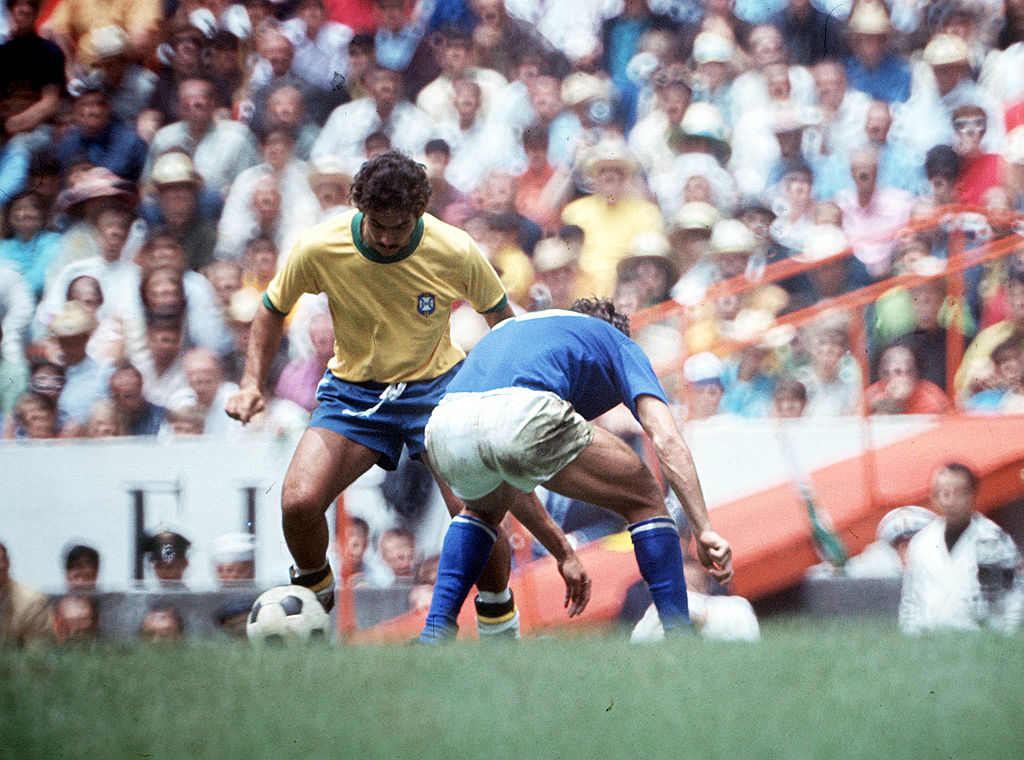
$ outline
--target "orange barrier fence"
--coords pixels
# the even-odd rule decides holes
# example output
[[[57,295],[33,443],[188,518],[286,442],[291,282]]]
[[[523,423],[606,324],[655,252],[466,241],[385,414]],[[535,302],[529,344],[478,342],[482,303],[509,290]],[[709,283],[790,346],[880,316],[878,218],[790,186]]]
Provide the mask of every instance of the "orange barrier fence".
[[[903,232],[914,232],[941,226],[949,228],[948,257],[942,270],[931,273],[904,273],[874,282],[864,287],[824,300],[802,309],[781,315],[772,326],[805,327],[824,314],[838,312],[853,313],[860,319],[854,320],[856,330],[864,325],[863,309],[894,288],[913,288],[930,281],[943,280],[947,281],[947,296],[964,309],[963,273],[970,268],[1007,256],[1024,245],[1021,233],[1023,216],[984,212],[974,207],[942,207],[925,219],[910,225]],[[803,261],[791,258],[769,264],[755,280],[742,275],[716,283],[708,289],[705,304],[727,296],[739,295],[761,286],[777,283],[845,259],[854,254],[852,246],[835,255],[815,261]],[[672,320],[683,334],[692,324],[691,315],[694,309],[670,300],[632,315],[631,323],[634,330]],[[967,216],[974,223],[982,217],[989,224],[1008,231],[1005,235],[990,240],[970,250],[965,250],[963,223],[958,221]],[[955,329],[947,332],[947,377],[951,380],[961,360],[964,348],[962,331]],[[764,333],[742,340],[720,337],[709,347],[715,354],[726,355],[761,341]],[[689,355],[685,349],[673,357],[650,357],[659,377],[680,371]],[[867,370],[866,342],[855,334],[852,342],[858,362]]]

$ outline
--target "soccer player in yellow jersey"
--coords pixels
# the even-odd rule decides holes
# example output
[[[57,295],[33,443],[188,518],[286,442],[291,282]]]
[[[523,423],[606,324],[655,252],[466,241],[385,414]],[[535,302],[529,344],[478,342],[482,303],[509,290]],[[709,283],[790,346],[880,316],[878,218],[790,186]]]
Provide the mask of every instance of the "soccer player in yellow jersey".
[[[324,514],[336,496],[375,464],[394,470],[403,446],[427,463],[423,434],[425,422],[466,355],[451,341],[449,323],[452,304],[466,299],[492,326],[513,315],[499,278],[469,235],[424,213],[431,192],[424,167],[397,151],[389,151],[365,162],[349,190],[354,210],[311,228],[301,236],[267,289],[253,325],[240,389],[225,406],[228,415],[245,422],[266,407],[262,391],[269,366],[282,337],[285,317],[303,293],[326,293],[334,329],[335,353],[317,390],[318,405],[294,453],[282,487],[283,530],[293,561],[291,581],[314,589],[327,609],[333,605],[334,576],[326,557],[330,531]],[[478,584],[478,628],[482,632],[518,636],[518,614],[507,585],[510,563],[508,541],[501,540]],[[516,516],[531,530],[536,526],[551,546],[566,584],[566,604],[587,601],[590,580],[562,533],[532,495],[521,500]],[[457,515],[463,506],[439,479],[450,512]]]

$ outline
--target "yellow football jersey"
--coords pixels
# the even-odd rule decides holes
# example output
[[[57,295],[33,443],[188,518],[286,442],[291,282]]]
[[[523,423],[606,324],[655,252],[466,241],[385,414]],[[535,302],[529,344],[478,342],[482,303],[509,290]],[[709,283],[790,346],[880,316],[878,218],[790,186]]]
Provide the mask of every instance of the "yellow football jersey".
[[[264,303],[275,312],[288,313],[303,293],[326,293],[335,334],[335,355],[328,367],[338,378],[352,382],[374,381],[388,383],[434,379],[443,374],[464,358],[464,352],[451,341],[449,326],[452,304],[465,299],[480,313],[502,310],[508,300],[496,273],[468,233],[425,214],[417,223],[409,244],[392,257],[383,257],[362,240],[360,229],[363,214],[353,211],[337,216],[308,230],[298,240],[264,294]]]

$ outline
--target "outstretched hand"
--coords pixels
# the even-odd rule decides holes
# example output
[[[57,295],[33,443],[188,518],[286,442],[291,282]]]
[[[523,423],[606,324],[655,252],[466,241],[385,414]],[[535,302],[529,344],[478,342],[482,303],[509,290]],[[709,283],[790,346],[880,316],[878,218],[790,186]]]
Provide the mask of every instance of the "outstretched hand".
[[[558,563],[558,569],[566,585],[566,592],[563,606],[567,608],[569,617],[573,617],[583,612],[589,601],[591,585],[591,578],[576,554],[573,553]]]
[[[696,549],[699,560],[708,572],[717,582],[725,584],[732,578],[733,574],[731,547],[725,539],[713,531],[707,530],[698,536],[696,542]]]

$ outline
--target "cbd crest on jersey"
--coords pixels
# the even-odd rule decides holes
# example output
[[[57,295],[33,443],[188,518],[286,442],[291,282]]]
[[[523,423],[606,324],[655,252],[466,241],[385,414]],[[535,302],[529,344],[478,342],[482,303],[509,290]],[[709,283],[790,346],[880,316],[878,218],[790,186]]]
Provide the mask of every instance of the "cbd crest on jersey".
[[[432,293],[423,293],[418,296],[417,307],[418,313],[423,316],[429,316],[433,314],[436,308],[435,297]]]

